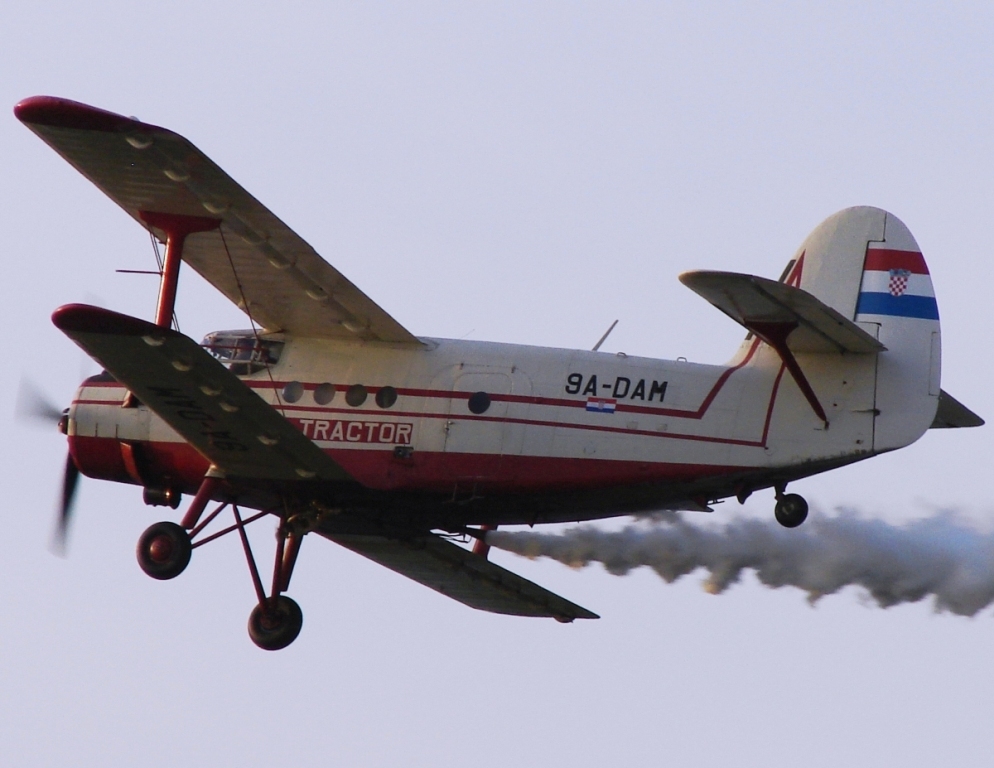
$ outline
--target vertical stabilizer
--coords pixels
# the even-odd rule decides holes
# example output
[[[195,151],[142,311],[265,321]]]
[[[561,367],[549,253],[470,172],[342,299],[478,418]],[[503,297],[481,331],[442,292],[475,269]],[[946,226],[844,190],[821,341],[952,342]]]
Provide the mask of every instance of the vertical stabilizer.
[[[929,272],[921,251],[907,227],[895,215],[873,207],[854,207],[831,216],[811,233],[798,251],[785,280],[809,292],[847,318],[854,320],[887,348],[877,358],[874,404],[875,411],[873,449],[879,451],[894,449],[913,443],[927,430],[935,417],[940,389],[941,341],[937,306]]]

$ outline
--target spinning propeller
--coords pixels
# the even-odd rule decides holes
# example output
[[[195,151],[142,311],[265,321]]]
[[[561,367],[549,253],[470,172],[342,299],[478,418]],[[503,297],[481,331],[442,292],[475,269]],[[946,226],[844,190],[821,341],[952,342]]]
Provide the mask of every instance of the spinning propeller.
[[[52,548],[57,554],[64,555],[66,550],[67,536],[80,473],[71,455],[67,453],[62,485],[61,499],[52,540]],[[17,412],[19,416],[55,424],[64,432],[63,420],[67,412],[60,409],[46,398],[34,385],[22,380],[19,390],[17,402]]]

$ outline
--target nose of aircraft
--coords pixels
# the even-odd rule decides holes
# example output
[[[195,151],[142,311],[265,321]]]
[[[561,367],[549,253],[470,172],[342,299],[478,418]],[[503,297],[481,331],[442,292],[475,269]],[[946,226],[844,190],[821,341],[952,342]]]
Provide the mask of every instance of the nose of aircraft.
[[[47,398],[38,387],[26,380],[22,380],[19,388],[17,404],[17,412],[19,416],[45,422],[56,425],[62,434],[67,435],[69,430],[69,409],[60,409]],[[80,472],[70,451],[67,453],[52,543],[53,550],[60,555],[65,553],[68,531],[74,505]]]

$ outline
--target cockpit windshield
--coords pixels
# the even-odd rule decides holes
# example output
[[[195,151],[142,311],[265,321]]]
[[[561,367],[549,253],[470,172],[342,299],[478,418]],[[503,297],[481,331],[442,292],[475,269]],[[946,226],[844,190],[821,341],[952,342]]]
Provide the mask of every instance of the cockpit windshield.
[[[283,341],[258,336],[251,330],[243,331],[218,331],[207,335],[201,345],[237,376],[246,376],[265,369],[277,363],[279,359],[284,345]]]

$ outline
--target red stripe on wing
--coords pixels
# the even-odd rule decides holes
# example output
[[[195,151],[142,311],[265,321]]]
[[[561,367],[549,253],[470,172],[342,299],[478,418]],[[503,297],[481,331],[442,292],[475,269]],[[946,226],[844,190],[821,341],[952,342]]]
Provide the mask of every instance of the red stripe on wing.
[[[145,126],[139,121],[111,112],[66,99],[48,96],[36,96],[24,99],[14,107],[14,115],[24,123],[57,127],[110,132]]]

